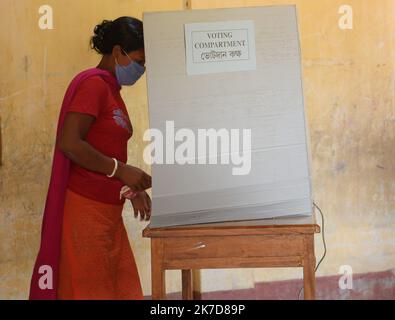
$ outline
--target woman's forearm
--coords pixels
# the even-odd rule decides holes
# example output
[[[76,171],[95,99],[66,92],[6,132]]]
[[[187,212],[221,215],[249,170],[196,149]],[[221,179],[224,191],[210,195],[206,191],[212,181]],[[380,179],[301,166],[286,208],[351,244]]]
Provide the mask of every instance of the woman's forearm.
[[[114,172],[115,165],[114,161],[109,157],[101,153],[88,143],[85,139],[90,127],[94,121],[94,117],[88,115],[77,113],[69,113],[66,117],[58,142],[58,146],[63,153],[76,164],[88,170],[100,173],[106,175],[110,175]],[[151,176],[140,169],[120,162],[118,162],[118,167],[114,175],[114,177],[120,180],[133,191],[142,191],[151,187]]]
[[[60,144],[60,148],[63,153],[71,160],[78,165],[88,170],[96,172],[103,174],[108,175],[112,174],[115,165],[113,159],[104,155],[98,151],[87,142],[83,140],[79,140],[69,144],[70,145],[64,145]],[[119,178],[124,164],[118,161],[118,169],[115,176]]]
[[[113,160],[109,157],[101,153],[85,140],[86,135],[95,120],[95,118],[89,115],[71,112],[67,114],[64,123],[61,133],[58,139],[57,144],[61,151],[71,160],[78,165],[88,170],[107,175],[112,174],[115,165]],[[121,180],[122,170],[125,165],[119,162],[117,171],[115,177]]]

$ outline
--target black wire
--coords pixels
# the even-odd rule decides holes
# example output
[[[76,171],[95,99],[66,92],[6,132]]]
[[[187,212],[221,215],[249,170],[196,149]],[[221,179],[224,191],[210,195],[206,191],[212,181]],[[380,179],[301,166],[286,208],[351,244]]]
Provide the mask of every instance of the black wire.
[[[324,216],[322,211],[317,204],[313,202],[314,207],[317,208],[320,213],[321,217],[322,224],[321,231],[323,244],[324,248],[324,252],[323,255],[320,260],[315,269],[315,273],[316,273],[319,267],[325,258],[327,253],[327,248],[325,238],[325,225]],[[304,287],[302,286],[299,292],[298,296],[298,300],[300,300]]]

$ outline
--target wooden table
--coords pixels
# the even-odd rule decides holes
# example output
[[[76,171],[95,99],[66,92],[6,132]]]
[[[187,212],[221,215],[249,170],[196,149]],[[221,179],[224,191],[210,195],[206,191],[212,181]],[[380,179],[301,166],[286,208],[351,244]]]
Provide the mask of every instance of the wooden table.
[[[315,299],[315,271],[314,234],[320,232],[320,228],[316,223],[314,217],[300,217],[296,218],[281,218],[264,220],[207,224],[160,228],[153,228],[147,227],[143,232],[143,236],[151,238],[152,299],[159,300],[166,298],[165,280],[165,270],[182,269],[182,285],[183,299],[189,300],[198,297],[199,293],[198,283],[193,278],[193,270],[224,268],[249,268],[302,267],[304,282],[304,298],[310,300]]]

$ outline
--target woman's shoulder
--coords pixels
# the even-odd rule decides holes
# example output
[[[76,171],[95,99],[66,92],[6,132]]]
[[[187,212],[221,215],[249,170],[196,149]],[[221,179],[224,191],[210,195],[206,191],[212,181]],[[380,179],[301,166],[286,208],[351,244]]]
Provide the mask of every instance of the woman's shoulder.
[[[107,89],[110,84],[108,79],[114,77],[107,71],[96,68],[92,68],[83,71],[77,74],[73,80],[73,82],[79,83],[78,84],[78,86],[92,87],[92,89],[96,90],[103,89]]]
[[[105,80],[99,75],[93,75],[91,76],[83,79],[79,82],[78,89],[80,90],[93,92],[98,93],[104,93],[108,92],[109,86]]]
[[[100,99],[105,99],[111,94],[113,85],[115,88],[116,79],[110,72],[96,68],[92,68],[84,71],[76,75],[72,81],[69,86],[68,91],[73,90],[77,96],[96,96]]]
[[[88,113],[97,117],[101,109],[107,102],[110,95],[110,91],[109,86],[106,81],[102,76],[100,72],[87,73],[89,74],[80,73],[72,82],[68,90],[75,90],[71,95],[70,105],[68,109],[69,111],[73,111],[85,113]]]
[[[104,79],[100,76],[98,75],[94,75],[90,77],[83,80],[83,83],[89,84],[101,87],[107,87],[108,85]]]

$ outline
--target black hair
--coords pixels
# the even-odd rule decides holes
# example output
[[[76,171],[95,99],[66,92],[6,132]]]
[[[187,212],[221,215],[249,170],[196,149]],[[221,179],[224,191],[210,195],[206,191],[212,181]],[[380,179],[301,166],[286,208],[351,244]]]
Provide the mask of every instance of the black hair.
[[[94,36],[92,36],[90,43],[92,49],[103,55],[107,54],[111,54],[114,46],[118,45],[127,53],[144,48],[143,23],[138,19],[131,17],[121,17],[113,21],[109,20],[105,20],[100,24],[96,25],[94,32]]]

